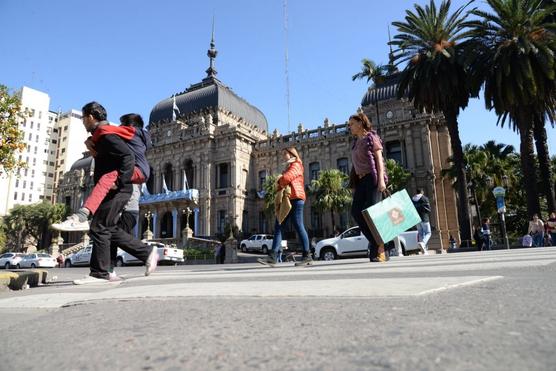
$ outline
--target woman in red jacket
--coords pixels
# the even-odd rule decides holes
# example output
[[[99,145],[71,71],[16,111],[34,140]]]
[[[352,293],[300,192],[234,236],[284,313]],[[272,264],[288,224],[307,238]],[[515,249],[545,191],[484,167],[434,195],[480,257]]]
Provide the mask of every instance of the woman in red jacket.
[[[303,254],[302,261],[294,263],[297,266],[303,266],[312,265],[313,263],[309,250],[309,242],[307,233],[304,226],[303,215],[304,204],[306,198],[304,186],[304,168],[300,156],[294,147],[288,147],[281,152],[285,161],[286,170],[280,176],[277,181],[277,189],[280,190],[289,185],[291,189],[290,200],[292,208],[282,224],[291,218],[302,245],[303,249]],[[281,224],[276,220],[275,225],[275,229],[271,254],[265,258],[257,259],[260,263],[272,266],[276,263],[276,255],[280,248],[282,237]]]

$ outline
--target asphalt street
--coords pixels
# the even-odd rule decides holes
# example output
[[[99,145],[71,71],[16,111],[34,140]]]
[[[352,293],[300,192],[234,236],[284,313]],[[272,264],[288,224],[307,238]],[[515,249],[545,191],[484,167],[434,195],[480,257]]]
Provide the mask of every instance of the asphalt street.
[[[556,247],[392,258],[387,264],[369,263],[362,258],[331,262],[316,262],[314,267],[298,268],[287,262],[274,268],[251,264],[162,267],[149,277],[142,276],[143,267],[120,267],[117,273],[126,278],[121,284],[74,286],[70,280],[86,275],[88,268],[54,269],[49,273],[58,277],[51,284],[23,291],[0,293],[1,339],[0,370],[274,370],[556,370]]]

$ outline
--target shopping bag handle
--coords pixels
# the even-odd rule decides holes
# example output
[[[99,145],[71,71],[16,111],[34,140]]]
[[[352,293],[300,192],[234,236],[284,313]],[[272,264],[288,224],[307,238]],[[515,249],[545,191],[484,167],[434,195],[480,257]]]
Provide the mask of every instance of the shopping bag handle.
[[[382,190],[382,195],[385,199],[386,198],[391,196],[391,192],[387,189],[386,188],[383,192]]]

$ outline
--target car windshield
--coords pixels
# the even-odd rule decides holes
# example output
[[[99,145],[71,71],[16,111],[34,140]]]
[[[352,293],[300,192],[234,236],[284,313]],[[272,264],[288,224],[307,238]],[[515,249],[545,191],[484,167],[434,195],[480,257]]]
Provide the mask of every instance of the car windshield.
[[[47,254],[38,254],[38,257],[42,257],[49,258],[51,257]]]
[[[342,237],[344,238],[355,237],[360,235],[360,229],[358,228],[352,228],[354,229],[347,230],[347,231],[343,233]]]

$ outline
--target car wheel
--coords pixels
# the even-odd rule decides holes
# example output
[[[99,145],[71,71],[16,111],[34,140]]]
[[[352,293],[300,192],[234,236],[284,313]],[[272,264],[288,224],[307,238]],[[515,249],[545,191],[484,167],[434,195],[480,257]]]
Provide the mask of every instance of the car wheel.
[[[7,261],[4,267],[6,270],[10,268],[10,263],[8,262]]]
[[[328,261],[332,261],[336,259],[337,259],[337,255],[335,249],[331,247],[327,247],[327,248],[322,249],[320,255],[321,260]]]
[[[116,264],[117,267],[123,267],[124,265],[123,259],[122,258],[118,258]]]
[[[36,264],[34,263],[32,263],[31,266],[31,268],[36,268]]]
[[[243,244],[241,246],[241,250],[242,252],[246,252],[247,251],[246,246],[247,245]]]
[[[71,268],[72,266],[71,259],[70,261],[69,259],[65,261],[64,266],[67,268]]]
[[[262,253],[266,255],[267,253],[268,255],[268,249],[266,245],[263,245],[262,248]]]

